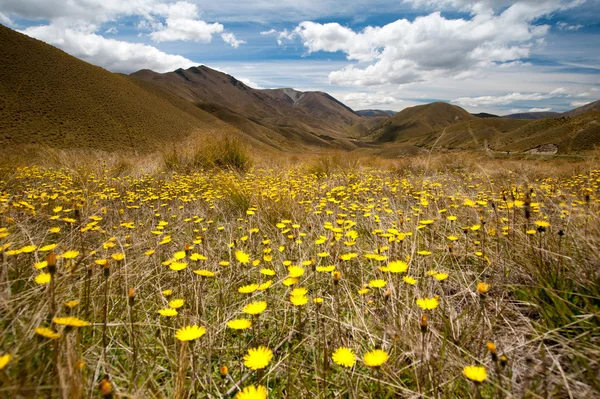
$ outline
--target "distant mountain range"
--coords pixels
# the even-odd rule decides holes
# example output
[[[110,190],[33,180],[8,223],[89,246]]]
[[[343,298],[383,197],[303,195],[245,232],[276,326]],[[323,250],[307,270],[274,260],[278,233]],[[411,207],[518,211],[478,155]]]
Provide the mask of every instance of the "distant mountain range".
[[[0,97],[5,100],[0,102],[0,146],[7,148],[31,144],[65,148],[77,147],[132,151],[152,151],[170,143],[179,143],[192,135],[200,138],[206,135],[234,135],[257,147],[288,152],[312,151],[324,148],[367,151],[389,157],[431,149],[452,150],[537,151],[576,152],[589,150],[600,144],[600,100],[562,114],[546,113],[513,114],[502,117],[486,113],[472,114],[457,106],[439,102],[407,108],[397,113],[385,110],[353,110],[326,93],[314,91],[303,92],[292,89],[253,89],[230,75],[202,66],[160,74],[149,70],[142,70],[130,75],[112,73],[77,59],[51,46],[0,25]]]

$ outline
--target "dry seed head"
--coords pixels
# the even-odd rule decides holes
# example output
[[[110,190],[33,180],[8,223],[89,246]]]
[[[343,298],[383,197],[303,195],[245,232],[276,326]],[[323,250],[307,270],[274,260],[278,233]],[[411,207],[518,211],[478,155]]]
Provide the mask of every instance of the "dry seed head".
[[[112,399],[113,397],[113,391],[112,386],[107,377],[105,377],[100,383],[99,387],[100,391],[100,395],[104,398],[108,399]]]
[[[56,271],[56,267],[57,259],[56,255],[54,251],[50,251],[48,254],[46,259],[47,263],[48,270],[51,275],[54,275]]]
[[[421,317],[420,322],[420,328],[422,333],[424,334],[427,332],[428,324],[427,316],[424,313]]]
[[[135,288],[129,288],[128,293],[128,300],[129,306],[133,306],[135,298]]]

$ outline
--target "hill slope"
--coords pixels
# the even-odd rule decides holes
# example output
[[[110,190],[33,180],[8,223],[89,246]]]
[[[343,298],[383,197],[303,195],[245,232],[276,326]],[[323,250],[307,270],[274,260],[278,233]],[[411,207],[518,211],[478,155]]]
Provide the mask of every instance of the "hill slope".
[[[510,114],[502,117],[504,118],[515,119],[536,120],[546,118],[552,118],[560,116],[562,114],[555,112],[529,112],[525,113],[520,113]]]
[[[63,148],[80,148],[89,147],[107,150],[130,149],[145,151],[157,148],[164,142],[181,140],[192,132],[217,134],[234,129],[202,110],[182,104],[176,105],[168,98],[154,94],[125,76],[112,73],[84,62],[42,42],[19,33],[0,25],[0,98],[4,99],[0,104],[0,144],[5,147],[29,144],[39,144]]]
[[[597,100],[597,101],[589,103],[585,105],[564,113],[560,115],[562,116],[571,117],[583,114],[587,112],[592,110],[596,110],[600,109],[600,100]]]
[[[420,140],[424,136],[432,132],[438,131],[446,127],[459,122],[476,119],[477,118],[460,107],[442,102],[437,102],[429,104],[407,108],[392,116],[386,119],[372,129],[369,134],[375,141],[380,143],[395,142],[402,142],[413,143]]]
[[[220,111],[214,115],[237,114],[236,118],[227,117],[226,121],[241,130],[248,129],[249,125],[259,124],[273,132],[277,132],[284,137],[294,136],[296,140],[311,145],[320,145],[347,148],[355,147],[347,139],[344,130],[363,119],[349,108],[326,93],[320,92],[302,92],[291,89],[253,89],[231,76],[204,66],[200,66],[162,74],[147,70],[136,71],[131,76],[153,84],[168,92],[176,95],[205,109],[217,107]]]

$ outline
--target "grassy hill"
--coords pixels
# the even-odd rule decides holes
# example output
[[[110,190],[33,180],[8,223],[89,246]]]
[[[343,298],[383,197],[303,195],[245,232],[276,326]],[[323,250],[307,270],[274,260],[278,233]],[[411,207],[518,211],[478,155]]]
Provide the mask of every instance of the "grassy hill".
[[[0,92],[0,144],[4,147],[12,147],[30,144],[39,144],[60,148],[94,148],[106,150],[125,149],[144,151],[159,148],[164,142],[179,141],[193,132],[219,134],[234,130],[211,115],[197,108],[187,106],[134,82],[129,77],[112,73],[84,62],[42,42],[0,26]]]
[[[437,102],[429,104],[407,108],[385,120],[371,130],[369,136],[379,143],[398,142],[412,143],[418,141],[428,134],[432,132],[438,131],[446,127],[459,122],[476,119],[477,118],[461,108],[444,102]]]

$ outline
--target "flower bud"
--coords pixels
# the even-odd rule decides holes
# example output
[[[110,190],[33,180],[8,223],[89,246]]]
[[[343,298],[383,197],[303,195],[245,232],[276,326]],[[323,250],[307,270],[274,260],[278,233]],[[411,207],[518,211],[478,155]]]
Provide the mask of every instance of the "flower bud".
[[[224,378],[228,375],[228,367],[224,365],[222,365],[221,367],[220,365],[219,372],[221,377]]]
[[[424,313],[421,317],[420,322],[420,328],[422,333],[424,334],[427,332],[428,324],[427,316]]]

